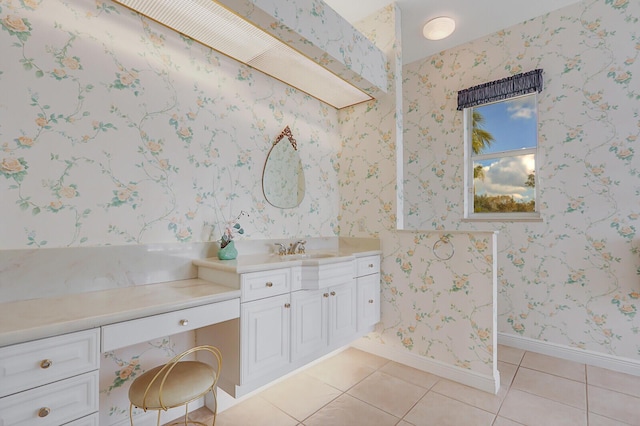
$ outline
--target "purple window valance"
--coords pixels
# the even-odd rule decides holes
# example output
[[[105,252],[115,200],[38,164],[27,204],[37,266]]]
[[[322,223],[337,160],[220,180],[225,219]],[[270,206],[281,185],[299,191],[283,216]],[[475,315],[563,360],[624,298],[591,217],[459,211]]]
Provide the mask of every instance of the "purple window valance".
[[[543,82],[542,69],[537,69],[529,72],[519,74],[491,82],[486,83],[462,90],[458,92],[458,105],[457,110],[461,110],[472,107],[534,92],[541,92],[543,88]]]

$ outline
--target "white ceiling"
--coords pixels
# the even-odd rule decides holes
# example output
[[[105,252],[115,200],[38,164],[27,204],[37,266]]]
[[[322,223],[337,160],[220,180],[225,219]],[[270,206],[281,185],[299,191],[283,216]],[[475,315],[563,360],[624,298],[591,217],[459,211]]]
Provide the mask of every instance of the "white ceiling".
[[[442,51],[465,43],[568,5],[576,3],[581,0],[395,0],[401,11],[403,56],[403,62],[407,64]],[[390,0],[323,0],[350,23],[357,22],[390,3]],[[422,28],[429,19],[444,15],[452,17],[456,22],[456,30],[450,37],[439,41],[428,41],[422,35]]]

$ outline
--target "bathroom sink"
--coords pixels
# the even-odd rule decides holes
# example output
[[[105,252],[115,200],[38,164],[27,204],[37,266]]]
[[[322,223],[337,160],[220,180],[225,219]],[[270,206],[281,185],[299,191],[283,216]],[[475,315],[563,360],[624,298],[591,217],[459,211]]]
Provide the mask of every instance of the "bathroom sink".
[[[336,253],[320,252],[314,253],[305,253],[289,255],[284,255],[279,257],[279,260],[284,261],[302,260],[309,259],[317,259],[330,258],[338,256]]]
[[[300,256],[301,259],[309,259],[324,258],[335,257],[338,255],[334,253],[304,253],[306,254],[300,254],[296,256]]]

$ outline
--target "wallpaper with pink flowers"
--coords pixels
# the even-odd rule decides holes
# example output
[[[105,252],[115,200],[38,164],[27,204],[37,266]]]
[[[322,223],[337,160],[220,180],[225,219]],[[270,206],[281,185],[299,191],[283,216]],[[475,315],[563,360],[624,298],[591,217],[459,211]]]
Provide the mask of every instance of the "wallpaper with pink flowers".
[[[631,0],[586,0],[406,66],[404,72],[405,150],[405,224],[413,229],[499,230],[498,326],[500,332],[640,361],[640,302],[640,243],[638,237],[640,213],[640,158],[637,154],[640,131],[640,2]],[[537,196],[543,222],[463,223],[463,113],[456,110],[457,90],[538,68],[544,69],[545,88],[538,96],[539,139]]]

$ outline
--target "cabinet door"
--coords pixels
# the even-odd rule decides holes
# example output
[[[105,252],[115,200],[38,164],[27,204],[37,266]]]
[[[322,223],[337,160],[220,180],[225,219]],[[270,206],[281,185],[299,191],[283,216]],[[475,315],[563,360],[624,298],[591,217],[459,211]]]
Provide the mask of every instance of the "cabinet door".
[[[245,383],[276,370],[281,367],[285,366],[289,363],[290,345],[290,294],[285,294],[247,303],[241,304],[241,353],[242,359],[241,382]]]
[[[329,291],[316,291],[303,290],[292,293],[292,362],[314,353],[319,353],[325,349],[328,343],[327,336],[327,301],[329,297]]]
[[[361,331],[378,323],[380,319],[380,273],[357,278],[357,321],[358,331]]]
[[[332,345],[336,343],[343,343],[353,338],[357,330],[356,325],[356,285],[355,280],[349,283],[329,288],[329,344]]]

